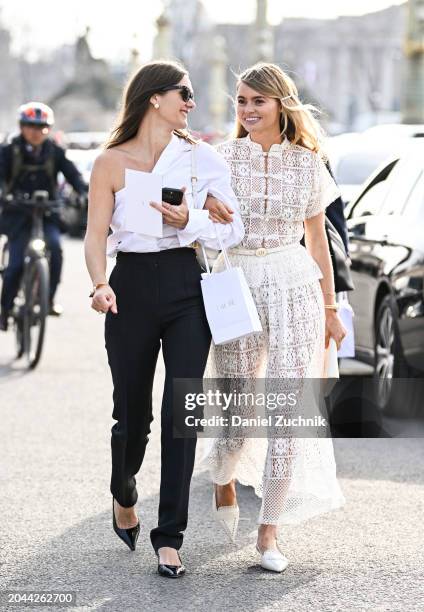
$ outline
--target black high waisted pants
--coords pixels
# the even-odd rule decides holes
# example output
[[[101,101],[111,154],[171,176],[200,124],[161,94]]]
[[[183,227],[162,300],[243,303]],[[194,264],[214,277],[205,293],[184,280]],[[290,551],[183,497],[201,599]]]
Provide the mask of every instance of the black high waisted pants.
[[[153,253],[119,253],[109,281],[117,297],[118,315],[107,312],[105,324],[105,340],[113,381],[113,417],[117,422],[113,425],[111,442],[112,462],[111,493],[121,506],[131,507],[137,502],[136,475],[143,461],[152,419],[152,387],[159,349],[162,345],[166,373],[161,414],[161,478],[158,525],[150,534],[154,550],[167,545],[176,549],[181,547],[188,518],[189,488],[194,464],[196,439],[174,438],[172,424],[172,386],[174,378],[202,378],[210,346],[210,333],[204,310],[200,286],[201,269],[192,248],[177,248]]]

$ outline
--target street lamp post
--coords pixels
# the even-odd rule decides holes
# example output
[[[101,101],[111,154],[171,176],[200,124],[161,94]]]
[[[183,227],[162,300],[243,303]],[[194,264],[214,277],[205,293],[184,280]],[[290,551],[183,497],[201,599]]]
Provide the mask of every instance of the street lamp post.
[[[172,49],[172,43],[171,39],[172,33],[172,24],[166,8],[156,21],[157,33],[154,43],[153,56],[156,59],[168,59],[173,56]]]
[[[209,86],[210,96],[209,111],[211,116],[213,129],[216,134],[220,134],[224,132],[225,126],[227,106],[226,81],[226,68],[227,64],[226,47],[225,39],[222,36],[216,35],[213,40]]]
[[[273,45],[274,47],[273,33],[267,20],[267,0],[257,0],[257,4],[256,17],[254,25],[254,56],[253,61],[272,61],[274,53]]]
[[[408,13],[407,28],[404,51],[405,57],[405,70],[404,89],[402,101],[402,123],[424,123],[424,0],[408,0]]]

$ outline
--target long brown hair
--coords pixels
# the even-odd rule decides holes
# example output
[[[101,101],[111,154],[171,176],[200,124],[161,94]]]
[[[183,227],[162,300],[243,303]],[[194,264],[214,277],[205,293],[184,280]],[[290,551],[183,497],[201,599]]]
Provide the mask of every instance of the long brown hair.
[[[313,113],[319,113],[318,109],[310,104],[301,103],[297,88],[291,77],[275,64],[260,62],[242,72],[237,79],[237,90],[242,82],[266,97],[271,97],[279,100],[281,107],[280,127],[282,135],[294,144],[298,144],[326,156],[322,150],[322,141],[324,137],[324,133]],[[236,138],[245,137],[248,133],[236,117],[235,134]]]
[[[164,60],[151,62],[142,66],[129,81],[124,91],[121,112],[108,140],[104,145],[106,149],[115,147],[133,138],[137,133],[141,122],[149,109],[151,96],[165,87],[178,84],[188,72],[180,63]],[[191,143],[196,143],[195,139],[185,130],[176,129],[173,133]]]

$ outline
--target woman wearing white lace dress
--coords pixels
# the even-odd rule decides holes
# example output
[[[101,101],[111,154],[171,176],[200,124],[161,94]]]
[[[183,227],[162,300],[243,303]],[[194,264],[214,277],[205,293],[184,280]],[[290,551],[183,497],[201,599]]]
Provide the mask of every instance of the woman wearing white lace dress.
[[[261,320],[263,333],[225,344],[212,347],[206,371],[207,377],[243,379],[254,378],[279,379],[319,378],[323,375],[324,353],[331,336],[339,346],[346,332],[337,314],[330,256],[324,226],[324,210],[340,194],[323,162],[320,144],[321,129],[312,114],[311,107],[300,102],[295,84],[278,66],[260,63],[242,73],[237,84],[236,109],[236,138],[217,147],[230,166],[233,189],[238,199],[245,228],[245,237],[238,247],[229,250],[230,263],[243,269],[253,295]],[[294,524],[343,505],[344,498],[337,481],[332,439],[293,438],[215,438],[206,453],[214,484],[213,511],[233,540],[237,529],[239,511],[236,499],[235,480],[254,487],[257,494],[262,497],[257,545],[263,567],[275,571],[283,571],[288,562],[277,545],[278,524]],[[206,204],[213,219],[221,222],[232,217],[228,208],[210,198]],[[215,265],[215,270],[223,269],[224,263],[220,256]],[[305,231],[306,248],[299,244]]]

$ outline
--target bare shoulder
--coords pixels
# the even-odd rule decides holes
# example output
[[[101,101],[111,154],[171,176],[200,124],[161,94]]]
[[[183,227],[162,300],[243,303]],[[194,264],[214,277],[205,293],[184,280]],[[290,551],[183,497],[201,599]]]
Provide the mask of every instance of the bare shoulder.
[[[102,171],[107,171],[109,170],[121,162],[122,156],[120,152],[113,149],[105,149],[98,155],[95,161],[93,168]]]
[[[121,187],[120,182],[122,182],[123,170],[124,166],[125,166],[123,157],[121,153],[112,149],[106,149],[99,154],[94,163],[92,173],[92,180],[100,179],[100,180],[114,191],[118,191]]]

